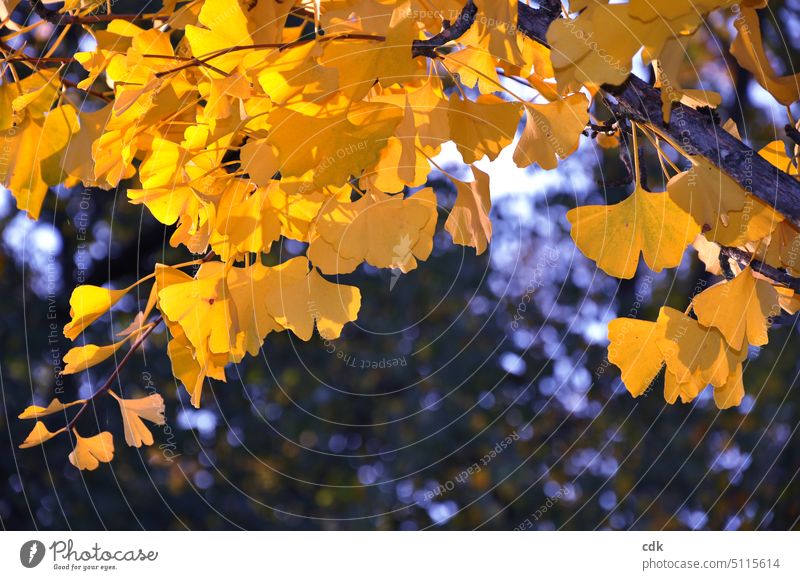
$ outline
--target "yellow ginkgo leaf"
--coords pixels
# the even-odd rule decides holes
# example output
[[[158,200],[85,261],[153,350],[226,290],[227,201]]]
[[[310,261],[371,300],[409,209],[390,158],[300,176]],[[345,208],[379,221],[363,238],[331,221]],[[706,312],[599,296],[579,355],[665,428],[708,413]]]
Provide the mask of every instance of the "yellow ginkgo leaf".
[[[526,123],[513,157],[518,167],[526,167],[536,162],[544,169],[553,169],[557,167],[558,159],[565,159],[577,149],[580,137],[589,120],[588,99],[581,93],[576,93],[557,101],[545,104],[525,103]]]
[[[461,154],[465,163],[471,164],[486,155],[493,161],[503,148],[510,144],[515,135],[520,116],[520,104],[505,101],[494,95],[481,95],[475,102],[461,99],[454,93],[450,97],[449,112],[450,136]]]
[[[718,408],[722,410],[739,405],[744,397],[745,392],[744,388],[742,372],[742,365],[740,362],[730,376],[727,382],[721,387],[716,387],[713,391],[715,403]]]
[[[81,285],[74,289],[70,299],[70,311],[71,321],[64,326],[64,335],[73,341],[87,327],[104,314],[120,300],[132,287],[116,290],[89,285]]]
[[[695,399],[701,391],[705,389],[707,384],[700,376],[699,371],[689,375],[685,382],[679,382],[675,373],[667,370],[665,374],[664,397],[669,404],[674,404],[680,398],[683,403],[688,403]]]
[[[350,273],[364,260],[376,268],[393,268],[407,272],[417,267],[417,260],[426,260],[432,251],[437,214],[436,198],[431,188],[425,188],[406,198],[401,195],[390,195],[377,192],[369,192],[357,201],[344,203],[331,203],[321,212],[315,225],[316,236],[312,239],[308,253],[309,259],[325,274]]]
[[[714,165],[703,157],[694,156],[689,158],[692,163],[691,168],[672,177],[667,184],[667,190],[674,201],[686,212],[692,215],[697,223],[707,229],[713,229],[718,220],[726,221],[728,212],[743,210],[747,195],[740,185]]]
[[[60,159],[62,150],[68,146],[71,135],[78,131],[77,115],[73,106],[65,105],[51,110],[42,118],[27,117],[15,128],[6,132],[5,141],[7,156],[0,178],[0,183],[10,190],[16,200],[17,208],[26,212],[31,219],[38,219],[49,186],[55,185],[63,181]]]
[[[784,221],[784,217],[767,204],[747,194],[742,210],[727,212],[727,224],[718,219],[710,230],[705,231],[705,236],[708,240],[713,241],[723,246],[744,246],[749,242],[761,240],[770,236],[780,223]]]
[[[622,380],[625,386],[634,398],[642,395],[650,386],[664,364],[664,358],[656,341],[663,336],[663,328],[655,322],[628,318],[617,318],[608,324],[608,338],[610,342],[608,349],[608,360],[622,370]]]
[[[73,430],[75,437],[75,446],[73,450],[69,455],[69,461],[78,469],[91,471],[96,469],[101,462],[106,463],[112,461],[114,454],[114,447],[112,435],[108,432],[102,432],[97,435],[85,438],[80,436],[77,431]]]
[[[38,446],[64,431],[64,427],[54,432],[50,432],[41,421],[36,421],[33,429],[20,446],[23,449]]]
[[[656,340],[667,364],[667,368],[675,377],[677,382],[682,384],[694,381],[706,385],[710,383],[716,387],[724,386],[737,366],[747,356],[747,349],[736,350],[730,347],[721,333],[715,328],[703,327],[698,321],[679,311],[669,307],[661,307],[658,323],[663,324],[663,337]]]
[[[119,404],[123,422],[126,443],[130,446],[139,448],[142,444],[153,445],[153,435],[141,419],[145,419],[157,425],[164,425],[166,421],[164,414],[165,407],[163,397],[159,394],[153,394],[145,397],[134,399],[124,399],[116,395],[113,391],[109,391]]]
[[[769,282],[755,277],[751,268],[747,267],[732,280],[720,283],[707,289],[693,299],[693,308],[700,323],[705,326],[717,328],[733,348],[737,350],[746,347],[745,338],[749,344],[756,346],[767,344],[768,340],[769,319],[779,314],[778,294]]]
[[[566,216],[572,226],[571,235],[579,249],[588,257],[594,260],[601,269],[611,276],[628,279],[634,277],[641,252],[647,265],[656,272],[679,265],[686,247],[694,240],[700,229],[692,217],[675,204],[667,193],[651,193],[638,186],[630,196],[618,204],[607,206],[582,206],[569,211]]]
[[[339,337],[344,324],[353,321],[357,318],[361,302],[361,295],[358,288],[329,282],[314,269],[309,270],[308,260],[304,257],[296,257],[270,269],[266,281],[267,294],[266,298],[268,310],[273,318],[283,327],[291,330],[304,341],[310,340],[315,323],[321,337],[331,340]]]
[[[743,6],[740,13],[734,22],[739,33],[730,48],[730,52],[736,59],[739,65],[750,72],[760,84],[780,102],[785,105],[791,105],[800,98],[800,75],[796,74],[792,75],[780,76],[776,73],[764,49],[761,33],[760,23],[757,11],[751,7]]]
[[[85,403],[85,400],[77,400],[66,404],[61,402],[58,398],[54,398],[48,405],[47,407],[36,406],[36,405],[29,406],[17,417],[21,419],[36,419],[53,414],[73,406]]]
[[[451,178],[457,189],[457,198],[444,227],[452,236],[454,243],[475,248],[477,256],[482,254],[486,249],[492,235],[492,225],[489,215],[491,208],[491,203],[489,181],[489,175],[472,166],[472,170],[476,180],[467,183]]]
[[[62,374],[68,375],[81,372],[104,361],[114,354],[134,334],[130,334],[124,339],[111,345],[99,346],[92,344],[88,344],[81,346],[72,348],[64,355],[63,359],[66,364]]]
[[[797,158],[787,155],[785,142],[778,140],[770,142],[759,151],[759,155],[768,161],[774,166],[787,173],[795,176],[800,175],[800,170],[797,164]]]

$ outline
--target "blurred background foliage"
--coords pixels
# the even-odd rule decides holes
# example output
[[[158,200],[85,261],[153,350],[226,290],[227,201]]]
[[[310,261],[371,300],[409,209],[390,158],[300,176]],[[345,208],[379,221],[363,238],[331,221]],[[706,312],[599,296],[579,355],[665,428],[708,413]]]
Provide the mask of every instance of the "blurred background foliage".
[[[140,450],[125,447],[114,402],[104,400],[82,419],[83,431],[112,430],[116,443],[116,460],[94,472],[79,472],[68,463],[69,443],[63,436],[30,451],[17,448],[31,426],[15,417],[28,404],[85,396],[112,371],[108,364],[75,377],[57,377],[61,358],[71,346],[60,331],[69,318],[68,293],[80,282],[122,287],[152,271],[154,262],[176,263],[188,255],[167,245],[169,231],[126,200],[125,190],[57,190],[49,196],[39,223],[17,213],[9,193],[0,190],[0,302],[1,386],[0,521],[4,529],[466,529],[796,529],[800,518],[798,357],[795,318],[772,330],[768,347],[752,355],[745,371],[747,396],[740,408],[719,413],[707,392],[692,405],[666,405],[658,382],[641,399],[630,398],[606,357],[606,323],[619,315],[654,319],[662,303],[684,309],[693,293],[711,281],[690,249],[679,269],[654,275],[642,263],[635,280],[608,279],[575,250],[564,215],[575,204],[617,202],[629,189],[601,185],[623,180],[626,172],[616,153],[588,141],[556,172],[521,172],[504,155],[492,171],[494,240],[484,256],[454,245],[441,228],[454,195],[447,182],[431,175],[442,206],[434,253],[420,268],[406,275],[363,267],[343,281],[359,285],[364,296],[360,317],[338,340],[301,342],[287,333],[269,335],[260,356],[228,369],[228,382],[206,386],[202,409],[195,410],[172,377],[161,330],[122,375],[120,389],[132,397],[157,389],[167,400],[167,425],[153,429],[157,445]],[[736,120],[743,137],[756,148],[782,136],[786,115],[724,51],[733,29],[729,18],[714,14],[691,46],[684,85],[716,89],[725,97],[720,116]],[[792,71],[800,42],[800,0],[770,3],[774,15],[764,33],[785,72]],[[130,295],[88,337],[108,343],[113,329],[123,328],[146,298],[146,288]],[[32,54],[45,48],[52,31],[43,26],[27,39]],[[88,42],[81,30],[72,29],[60,53],[69,53]],[[301,246],[291,241],[274,250],[276,262],[297,253]],[[143,9],[140,3],[121,0],[114,5],[119,13]],[[659,189],[657,165],[650,165],[650,187]]]

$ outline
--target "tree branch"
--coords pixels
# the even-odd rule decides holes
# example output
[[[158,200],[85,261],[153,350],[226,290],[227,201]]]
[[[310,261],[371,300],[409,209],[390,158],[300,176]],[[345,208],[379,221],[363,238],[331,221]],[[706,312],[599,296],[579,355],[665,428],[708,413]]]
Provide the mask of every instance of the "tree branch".
[[[792,276],[784,270],[776,268],[752,257],[750,253],[734,247],[721,246],[720,255],[727,257],[732,259],[741,265],[749,265],[751,269],[769,278],[779,284],[800,293],[800,279],[796,278]]]

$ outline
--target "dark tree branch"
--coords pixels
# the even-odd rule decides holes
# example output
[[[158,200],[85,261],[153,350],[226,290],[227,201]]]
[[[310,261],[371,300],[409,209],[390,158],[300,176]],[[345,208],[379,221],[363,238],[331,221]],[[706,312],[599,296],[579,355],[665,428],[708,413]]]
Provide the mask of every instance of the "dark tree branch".
[[[414,57],[423,56],[433,58],[437,57],[435,49],[445,44],[462,36],[470,27],[474,21],[477,13],[477,8],[472,0],[467,0],[466,4],[454,22],[448,25],[445,21],[445,27],[441,32],[428,39],[422,40],[414,40],[412,48],[412,54]]]
[[[755,271],[769,278],[779,284],[800,293],[800,279],[792,276],[784,270],[773,267],[759,260],[753,258],[751,254],[738,248],[722,246],[720,250],[720,256],[724,256],[732,259],[741,265],[748,265]]]

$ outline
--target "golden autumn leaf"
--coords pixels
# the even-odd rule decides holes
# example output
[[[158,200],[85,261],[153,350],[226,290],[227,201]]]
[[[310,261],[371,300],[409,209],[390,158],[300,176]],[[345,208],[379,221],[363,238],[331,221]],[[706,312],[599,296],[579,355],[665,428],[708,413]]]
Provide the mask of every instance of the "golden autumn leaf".
[[[752,73],[757,81],[782,104],[789,105],[800,99],[800,75],[796,74],[792,75],[780,76],[776,73],[764,49],[758,13],[754,8],[743,6],[739,16],[734,21],[738,34],[731,46],[730,52],[734,56],[741,67]]]
[[[748,195],[740,185],[703,157],[695,156],[689,158],[692,164],[691,168],[672,177],[667,184],[667,190],[674,202],[686,212],[692,215],[697,223],[706,228],[713,229],[720,220],[725,222],[729,212],[742,210]]]
[[[62,411],[73,406],[85,403],[86,401],[82,399],[63,404],[58,398],[54,398],[48,405],[47,407],[36,406],[36,405],[29,406],[17,417],[21,419],[36,419]]]
[[[82,285],[75,288],[70,299],[70,313],[71,321],[64,326],[64,335],[72,341],[91,324],[101,316],[110,310],[132,287],[116,290],[90,285]]]
[[[164,414],[164,401],[161,395],[155,394],[135,399],[125,399],[116,395],[113,391],[108,391],[119,405],[122,417],[126,443],[130,446],[139,448],[142,444],[153,445],[153,435],[142,420],[146,420],[157,425],[164,425],[166,421]]]
[[[376,192],[368,193],[355,202],[330,203],[319,215],[318,221],[314,225],[315,235],[309,247],[308,257],[323,273],[330,274],[350,273],[363,261],[379,268],[394,268],[407,272],[417,267],[417,260],[426,260],[432,249],[437,213],[436,199],[432,189],[426,188],[406,198],[401,195],[389,195]]]
[[[73,431],[75,438],[75,446],[73,450],[69,455],[69,460],[73,465],[79,469],[92,471],[98,468],[100,463],[107,463],[113,460],[114,454],[114,447],[112,435],[108,432],[102,432],[97,435],[85,438],[80,436],[77,431]]]
[[[589,120],[588,99],[580,92],[547,104],[525,104],[526,123],[513,157],[518,167],[526,167],[536,162],[544,169],[554,169],[558,163],[558,159],[565,159],[577,149],[580,137]]]
[[[19,447],[23,449],[40,445],[64,431],[63,428],[51,433],[41,421],[36,421],[33,429]]]
[[[657,343],[658,338],[663,338],[663,328],[655,322],[639,320],[631,318],[617,318],[608,324],[608,338],[610,342],[608,349],[608,360],[622,370],[622,382],[634,398],[642,395],[650,386],[664,364],[664,357]]]
[[[64,355],[63,359],[66,364],[62,374],[66,375],[78,373],[103,362],[114,354],[128,340],[127,338],[112,344],[100,346],[89,344],[72,348]]]
[[[633,193],[620,203],[609,206],[582,206],[569,211],[566,216],[572,226],[571,235],[579,249],[609,275],[621,278],[632,278],[636,272],[640,252],[649,267],[656,272],[679,265],[686,247],[694,240],[700,229],[692,217],[675,204],[667,193],[651,193],[638,186]]]
[[[729,346],[721,333],[715,328],[704,327],[696,320],[681,312],[669,307],[662,307],[659,316],[659,323],[663,324],[664,334],[657,342],[667,364],[667,368],[675,377],[678,383],[699,382],[705,386],[710,383],[716,387],[723,387],[738,365],[747,356],[747,349],[736,350]]]
[[[768,343],[769,318],[779,315],[778,294],[770,283],[753,275],[752,269],[748,267],[732,280],[720,283],[705,290],[693,299],[692,304],[699,322],[705,326],[717,328],[722,334],[733,349],[742,349],[748,343],[755,346],[761,346]]]
[[[452,236],[454,243],[475,248],[478,256],[486,250],[492,234],[492,225],[489,215],[491,208],[491,203],[489,181],[489,175],[472,166],[472,170],[475,180],[471,182],[463,182],[451,177],[457,191],[457,198],[445,224],[445,228]]]
[[[267,292],[266,299],[268,311],[278,324],[292,332],[304,341],[310,340],[315,325],[322,338],[331,340],[339,337],[344,324],[356,320],[361,304],[361,295],[358,288],[329,282],[313,268],[309,269],[308,259],[298,256],[268,270],[265,284]]]
[[[449,120],[451,131],[450,136],[461,154],[465,163],[471,164],[487,155],[491,161],[495,159],[502,149],[512,141],[520,118],[520,104],[505,101],[494,95],[481,95],[476,101],[462,100],[454,94],[450,97]]]

